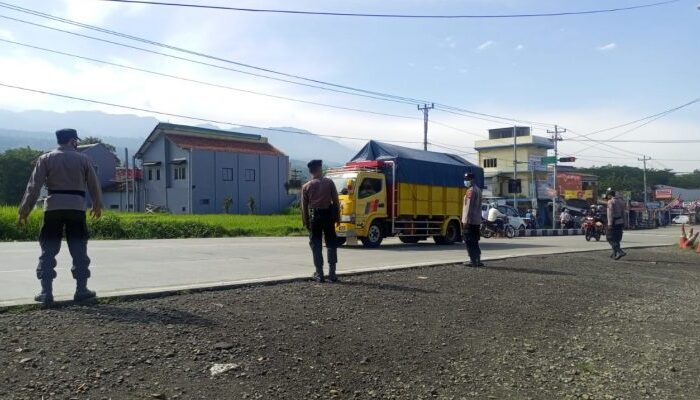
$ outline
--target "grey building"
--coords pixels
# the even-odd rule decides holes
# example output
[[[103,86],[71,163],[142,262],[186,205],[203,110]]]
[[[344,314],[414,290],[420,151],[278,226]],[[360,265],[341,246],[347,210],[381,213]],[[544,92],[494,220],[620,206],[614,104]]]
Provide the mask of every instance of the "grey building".
[[[86,155],[91,159],[102,188],[104,188],[110,185],[114,182],[117,168],[120,164],[120,160],[114,153],[110,151],[108,147],[100,143],[95,144],[83,145],[78,146],[78,151]]]
[[[166,123],[158,123],[135,155],[143,167],[143,177],[138,189],[140,200],[139,209],[144,210],[155,207],[161,207],[173,213],[210,214],[224,212],[224,204],[231,200],[230,213],[249,213],[251,200],[255,205],[255,213],[270,214],[282,211],[292,202],[293,196],[288,195],[285,188],[289,172],[289,158],[269,143],[265,137],[247,134]]]

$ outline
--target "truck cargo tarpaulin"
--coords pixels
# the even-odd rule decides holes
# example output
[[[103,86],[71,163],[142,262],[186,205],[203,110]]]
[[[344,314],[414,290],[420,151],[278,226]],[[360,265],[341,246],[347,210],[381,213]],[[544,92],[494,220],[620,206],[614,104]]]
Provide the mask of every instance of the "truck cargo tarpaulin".
[[[360,161],[393,161],[396,165],[396,177],[399,182],[456,187],[462,187],[464,174],[471,173],[475,175],[477,184],[482,188],[484,187],[484,176],[483,169],[471,163],[456,155],[426,151],[403,147],[376,141],[370,141],[354,156],[348,164]]]

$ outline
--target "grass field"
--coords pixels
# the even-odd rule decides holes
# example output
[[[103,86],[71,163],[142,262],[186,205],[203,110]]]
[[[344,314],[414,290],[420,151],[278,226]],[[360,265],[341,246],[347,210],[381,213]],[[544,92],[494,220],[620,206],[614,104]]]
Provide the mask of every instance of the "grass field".
[[[287,213],[280,215],[180,215],[106,212],[100,220],[88,220],[91,237],[95,239],[157,239],[180,238],[230,237],[243,236],[297,236],[304,235],[305,231],[302,226],[299,211],[291,208]],[[36,209],[31,215],[28,225],[23,228],[16,227],[17,207],[1,206],[0,211],[0,241],[23,241],[36,240],[41,225],[42,211]]]

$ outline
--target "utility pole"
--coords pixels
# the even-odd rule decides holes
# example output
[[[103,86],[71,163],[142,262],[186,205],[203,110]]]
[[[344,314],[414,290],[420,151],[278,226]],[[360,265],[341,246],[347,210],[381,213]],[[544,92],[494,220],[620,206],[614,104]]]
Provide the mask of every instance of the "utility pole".
[[[647,193],[647,171],[646,162],[652,159],[644,154],[643,158],[639,159],[638,160],[643,162],[644,170],[643,178],[644,188],[644,202],[645,208],[646,208],[648,200]]]
[[[554,197],[552,205],[552,217],[553,229],[557,228],[556,227],[556,213],[558,196],[557,185],[557,173],[558,151],[558,142],[562,140],[561,136],[558,134],[566,132],[566,129],[559,130],[558,125],[555,125],[555,131],[547,130],[547,132],[553,134],[552,139],[554,143],[554,156],[555,158],[553,166],[553,181]]]
[[[125,159],[124,157],[125,170],[124,183],[125,187],[126,207],[126,212],[129,212],[129,203],[130,199],[129,192],[129,181],[128,177],[129,169],[129,161],[128,148],[125,147]]]
[[[424,127],[424,150],[428,151],[427,150],[428,142],[428,125],[429,111],[430,109],[434,109],[434,103],[431,103],[431,105],[425,104],[421,107],[420,105],[417,106],[418,110],[423,111]]]
[[[513,176],[514,181],[517,181],[517,163],[518,165],[517,156],[517,125],[514,125],[513,130],[513,146],[514,156],[513,165],[514,169]],[[517,198],[518,194],[514,192],[514,207],[517,211],[518,207],[518,200]]]

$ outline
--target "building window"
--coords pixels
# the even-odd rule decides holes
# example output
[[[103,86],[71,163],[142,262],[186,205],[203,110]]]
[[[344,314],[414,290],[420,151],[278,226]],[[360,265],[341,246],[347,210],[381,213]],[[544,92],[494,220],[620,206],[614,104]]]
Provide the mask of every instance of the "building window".
[[[209,205],[210,203],[210,199],[200,199],[200,204],[203,205]]]
[[[110,207],[110,209],[114,210],[118,210],[120,207],[119,205],[115,204],[111,204]]]
[[[245,181],[252,182],[256,181],[255,180],[255,169],[245,169]]]
[[[222,180],[225,181],[233,181],[233,168],[222,168]]]
[[[174,168],[174,179],[177,180],[182,180],[186,179],[186,167],[182,166],[179,166]]]
[[[486,168],[496,168],[497,166],[497,160],[496,158],[492,158],[490,159],[484,159],[483,162],[483,167]]]
[[[148,171],[148,180],[151,181],[153,180],[153,170],[149,168]]]
[[[156,171],[156,180],[160,180],[161,178],[160,168],[157,168]]]

